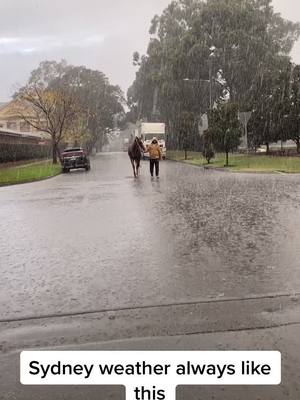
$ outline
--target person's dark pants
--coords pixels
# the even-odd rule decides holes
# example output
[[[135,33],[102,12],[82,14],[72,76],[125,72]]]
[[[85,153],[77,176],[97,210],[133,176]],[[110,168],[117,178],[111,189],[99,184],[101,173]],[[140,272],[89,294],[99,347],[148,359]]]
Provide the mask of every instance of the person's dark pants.
[[[154,168],[155,165],[155,173],[157,178],[159,175],[159,160],[157,159],[150,159],[150,172],[151,176],[153,176]]]

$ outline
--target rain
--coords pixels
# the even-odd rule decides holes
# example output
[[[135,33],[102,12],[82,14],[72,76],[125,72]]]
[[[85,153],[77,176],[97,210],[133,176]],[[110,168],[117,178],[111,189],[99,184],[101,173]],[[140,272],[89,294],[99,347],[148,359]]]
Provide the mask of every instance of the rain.
[[[22,34],[11,18],[0,30],[0,55],[12,67],[0,66],[0,272],[0,400],[125,399],[125,388],[114,386],[28,386],[20,384],[19,357],[22,350],[244,350],[272,350],[282,352],[282,383],[274,386],[178,386],[176,399],[273,400],[299,400],[300,326],[300,60],[299,52],[300,10],[297,5],[277,0],[156,0],[145,6],[134,0],[113,4],[88,0],[86,6],[64,0],[57,16],[47,2],[28,1],[28,9],[20,8],[31,23]],[[16,2],[3,0],[0,10],[21,21]],[[81,15],[86,18],[77,30]],[[44,27],[40,20],[43,14],[46,20]]]

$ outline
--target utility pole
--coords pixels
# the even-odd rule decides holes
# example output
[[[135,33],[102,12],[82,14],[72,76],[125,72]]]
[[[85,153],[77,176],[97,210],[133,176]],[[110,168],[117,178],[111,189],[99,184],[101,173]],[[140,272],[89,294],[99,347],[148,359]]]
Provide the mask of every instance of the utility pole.
[[[209,61],[209,110],[212,110],[212,59],[210,56]]]
[[[213,45],[210,49],[209,64],[209,86],[210,98],[209,109],[212,110],[213,106],[213,100],[212,96],[213,88],[213,60],[215,56],[215,48]]]

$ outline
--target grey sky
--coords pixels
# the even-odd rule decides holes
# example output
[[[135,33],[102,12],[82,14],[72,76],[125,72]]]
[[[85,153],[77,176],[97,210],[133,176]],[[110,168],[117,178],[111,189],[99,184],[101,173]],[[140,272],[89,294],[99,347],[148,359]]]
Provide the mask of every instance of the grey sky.
[[[149,38],[148,31],[152,17],[163,10],[171,0],[41,0],[0,0],[0,13],[1,17],[0,34],[0,101],[7,101],[17,86],[25,83],[31,70],[37,66],[40,61],[47,59],[54,59],[58,61],[64,57],[71,64],[86,66],[103,71],[114,84],[119,84],[125,92],[135,77],[135,68],[131,65],[132,53],[136,50],[145,53]],[[296,0],[273,0],[273,4],[276,11],[281,12],[284,17],[295,21],[300,20],[300,3]],[[300,62],[300,41],[295,47],[292,54],[295,62]]]

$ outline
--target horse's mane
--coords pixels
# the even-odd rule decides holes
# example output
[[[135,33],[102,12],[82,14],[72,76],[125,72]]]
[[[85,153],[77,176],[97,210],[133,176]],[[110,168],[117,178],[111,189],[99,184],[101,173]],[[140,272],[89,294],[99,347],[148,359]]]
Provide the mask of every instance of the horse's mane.
[[[140,159],[142,155],[142,152],[140,146],[138,142],[138,138],[136,137],[133,142],[129,147],[128,149],[128,153],[130,157],[131,158],[136,159]]]

